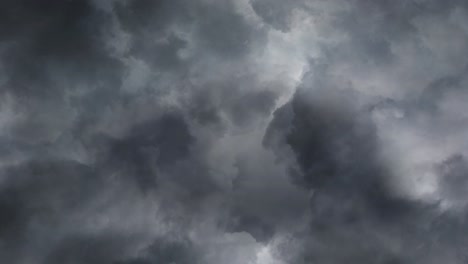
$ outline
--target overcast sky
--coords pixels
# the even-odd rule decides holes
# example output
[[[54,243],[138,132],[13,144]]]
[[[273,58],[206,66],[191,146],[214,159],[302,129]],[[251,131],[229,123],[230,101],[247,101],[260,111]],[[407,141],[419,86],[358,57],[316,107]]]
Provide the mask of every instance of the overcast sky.
[[[0,263],[17,264],[442,264],[467,264],[468,258],[468,2],[464,0],[50,0],[0,0]]]

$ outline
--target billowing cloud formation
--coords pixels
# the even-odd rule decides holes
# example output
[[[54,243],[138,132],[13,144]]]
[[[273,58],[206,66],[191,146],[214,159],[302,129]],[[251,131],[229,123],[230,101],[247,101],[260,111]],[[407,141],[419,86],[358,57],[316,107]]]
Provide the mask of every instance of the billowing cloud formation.
[[[468,52],[468,6],[466,1],[404,0],[388,1],[346,0],[218,0],[107,0],[59,1],[5,0],[0,3],[0,259],[2,263],[146,264],[155,263],[245,264],[328,263],[465,263],[468,259],[467,249],[468,177],[467,60],[464,55]]]

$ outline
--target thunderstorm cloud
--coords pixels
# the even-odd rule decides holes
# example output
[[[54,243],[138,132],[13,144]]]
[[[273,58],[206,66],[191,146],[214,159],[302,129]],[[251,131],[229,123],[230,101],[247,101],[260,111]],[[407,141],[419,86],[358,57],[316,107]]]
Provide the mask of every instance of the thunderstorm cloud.
[[[0,5],[0,264],[436,264],[465,264],[468,259],[468,1],[462,0],[69,0],[1,0]]]

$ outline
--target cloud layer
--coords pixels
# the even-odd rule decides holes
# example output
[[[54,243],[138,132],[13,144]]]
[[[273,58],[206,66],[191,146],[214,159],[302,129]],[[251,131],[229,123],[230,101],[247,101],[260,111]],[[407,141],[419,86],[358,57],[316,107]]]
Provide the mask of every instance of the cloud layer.
[[[408,1],[328,0],[217,0],[105,0],[61,1],[3,0],[0,5],[0,263],[103,264],[198,263],[202,264],[401,263],[466,263],[468,221],[468,114],[468,77],[468,3],[460,0],[412,0]]]

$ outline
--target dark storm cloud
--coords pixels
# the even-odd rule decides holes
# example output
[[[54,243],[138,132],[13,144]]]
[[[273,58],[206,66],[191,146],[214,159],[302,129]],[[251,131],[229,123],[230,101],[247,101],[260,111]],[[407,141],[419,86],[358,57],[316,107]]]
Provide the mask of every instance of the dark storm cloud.
[[[190,238],[178,240],[172,236],[186,236],[197,223],[189,218],[209,218],[217,212],[205,214],[205,199],[219,192],[219,185],[212,179],[213,173],[204,157],[210,149],[197,140],[194,129],[199,125],[191,120],[195,114],[205,119],[203,107],[212,104],[213,91],[205,90],[203,83],[193,83],[187,76],[202,55],[221,59],[242,59],[257,45],[263,44],[265,31],[252,26],[230,1],[225,4],[164,1],[110,1],[106,4],[89,1],[50,1],[40,4],[29,1],[7,1],[1,3],[2,77],[2,95],[10,100],[12,113],[17,115],[2,136],[2,154],[1,201],[1,259],[10,263],[139,263],[193,263],[209,250],[194,245]],[[268,115],[276,96],[268,91],[237,92],[234,78],[227,87],[215,85],[234,98],[226,105],[215,103],[213,116],[225,111],[240,127],[247,120]],[[171,106],[166,97],[172,90],[191,96],[206,93],[208,101],[200,106],[191,98]],[[140,84],[139,76],[145,77],[138,68],[132,68],[135,61],[147,67],[152,75]],[[176,28],[193,29],[193,36],[181,35]],[[257,81],[251,78],[243,85],[257,88]],[[180,51],[191,49],[188,59],[181,57]],[[172,227],[156,229],[157,225],[167,225]],[[194,91],[184,92],[186,86],[192,87]],[[177,104],[188,107],[181,110]]]
[[[205,12],[213,12],[211,16],[207,16],[207,19],[201,20],[200,31],[200,36],[202,39],[202,45],[206,45],[207,48],[212,50],[222,56],[228,56],[232,58],[243,55],[247,51],[249,46],[256,42],[263,39],[263,34],[262,30],[257,30],[248,25],[242,15],[224,11],[224,7],[217,10],[203,10],[202,17]]]
[[[72,237],[65,239],[50,253],[48,254],[43,263],[87,263],[91,264],[98,263],[115,263],[118,259],[122,258],[121,254],[123,254],[122,249],[126,248],[124,243],[128,243],[131,239],[119,237],[116,235],[106,235],[98,237],[91,236],[89,237],[84,236]]]
[[[350,107],[346,101],[347,95],[339,95],[342,99],[322,102],[317,101],[305,90],[298,90],[290,103],[277,110],[275,117],[264,141],[266,145],[275,149],[283,149],[277,144],[289,146],[298,165],[292,164],[290,169],[292,180],[299,185],[314,192],[310,202],[313,225],[317,225],[320,230],[337,225],[353,225],[362,221],[367,221],[374,219],[379,222],[394,221],[404,217],[411,212],[411,204],[407,201],[398,197],[391,188],[391,177],[380,157],[376,129],[366,117],[367,113],[360,113]]]
[[[266,22],[275,28],[282,31],[286,31],[290,29],[290,22],[294,8],[300,7],[300,1],[289,1],[291,2],[277,1],[253,0],[251,2],[253,8],[258,15]]]
[[[433,114],[441,114],[442,111],[440,103],[450,94],[462,94],[467,88],[465,85],[468,66],[467,67],[460,69],[456,72],[446,76],[443,76],[434,80],[422,91],[421,95],[418,100],[415,104],[422,110],[427,111]]]
[[[295,182],[308,189],[331,191],[355,193],[368,197],[364,198],[380,213],[387,214],[384,218],[390,217],[399,212],[399,206],[397,201],[393,201],[387,183],[390,179],[388,173],[379,157],[379,149],[376,131],[371,122],[366,120],[365,113],[354,112],[346,106],[347,102],[343,100],[320,102],[314,100],[306,91],[298,90],[291,103],[277,111],[292,111],[293,117],[286,126],[282,128],[284,132],[283,144],[287,144],[295,154],[299,170],[293,173]],[[277,117],[286,116],[278,112]],[[267,137],[265,141],[271,141]]]
[[[449,198],[449,202],[460,203],[458,202],[464,203],[466,196],[466,190],[468,182],[468,165],[466,159],[463,155],[457,154],[459,155],[454,155],[439,165],[441,186],[441,190],[444,195]]]
[[[3,87],[20,96],[43,96],[49,99],[56,98],[60,99],[65,89],[55,82],[63,76],[55,76],[64,74],[76,82],[96,82],[104,77],[106,79],[119,78],[113,74],[119,73],[119,63],[104,51],[102,35],[109,23],[108,15],[95,9],[90,1],[48,1],[44,3],[38,3],[34,1],[7,1],[2,4],[2,21],[1,21],[3,45],[5,45],[2,56],[2,61],[6,66],[6,74],[8,81]]]
[[[231,59],[247,54],[250,50],[264,41],[265,29],[252,27],[240,13],[234,9],[234,4],[230,1],[222,1],[218,3],[200,2],[178,0],[176,1],[124,1],[118,4],[116,10],[117,16],[123,29],[135,37],[130,51],[138,57],[155,64],[159,67],[171,67],[178,66],[184,68],[184,64],[177,52],[187,45],[187,40],[173,34],[174,27],[191,25],[195,32],[193,41],[201,53],[223,57],[227,56]],[[158,38],[166,38],[161,43]]]
[[[462,232],[466,229],[464,216],[459,219],[448,214],[440,213],[436,204],[426,204],[402,196],[392,185],[392,176],[380,158],[377,132],[370,122],[368,113],[359,113],[349,107],[349,96],[338,96],[332,101],[319,102],[306,90],[298,90],[290,103],[277,110],[264,140],[266,146],[279,152],[279,158],[284,159],[282,153],[290,151],[296,157],[290,166],[290,176],[295,184],[312,191],[309,203],[310,217],[308,227],[294,235],[291,242],[286,242],[279,247],[287,263],[308,263],[318,261],[322,263],[424,263],[441,253],[456,257],[464,253],[459,247],[453,247],[453,243],[465,245],[467,241],[459,236],[448,238],[448,234],[454,232]],[[455,156],[441,165],[444,172],[442,178],[443,191],[448,195],[456,195],[455,186],[463,186],[465,171],[462,156]],[[451,225],[450,231],[440,223]],[[321,101],[328,96],[321,95]]]
[[[157,239],[141,251],[137,257],[127,256],[125,250],[132,241],[132,237],[123,237],[113,234],[106,234],[99,236],[73,236],[62,241],[58,247],[46,257],[44,263],[81,263],[92,264],[96,263],[123,264],[129,264],[164,263],[199,263],[197,254],[191,242],[187,240],[176,240],[172,239],[164,240]]]
[[[158,175],[151,171],[150,154],[143,158],[131,150],[140,151],[143,146],[135,144],[134,148],[126,149],[125,153],[113,153],[130,157],[120,157],[121,164],[116,164],[117,160],[99,162],[90,166],[71,161],[49,158],[29,162],[3,170],[2,174],[1,205],[0,203],[2,229],[0,231],[0,240],[2,244],[1,258],[14,263],[26,257],[38,262],[44,259],[44,263],[115,263],[115,261],[134,258],[138,252],[133,245],[148,239],[146,234],[140,234],[138,230],[125,231],[120,228],[113,228],[111,223],[102,230],[96,227],[96,231],[89,231],[87,226],[95,221],[94,225],[99,225],[102,217],[117,221],[121,216],[124,225],[127,217],[146,217],[132,214],[132,207],[139,207],[137,203],[142,202],[149,189],[160,191],[164,188],[160,186]],[[187,171],[179,171],[175,168],[171,168],[170,177],[165,180],[173,182],[181,189],[192,192],[188,198],[178,195],[176,190],[172,197],[173,201],[167,201],[161,205],[163,212],[171,213],[171,207],[181,203],[190,206],[188,199],[195,201],[202,195],[209,193],[211,189],[200,193],[198,185],[205,189],[211,185],[204,180],[205,175],[199,176],[194,183],[190,183],[190,170],[194,169],[195,163],[189,163]],[[167,258],[168,263],[182,258],[183,249],[176,244],[165,244],[166,237],[161,237],[149,254],[150,259],[160,261]],[[121,215],[112,216],[113,206],[119,210],[130,211],[129,216]],[[128,204],[116,202],[121,199],[136,199]],[[122,187],[115,187],[116,182],[121,182]],[[25,251],[30,251],[28,256],[23,256]],[[142,160],[134,159],[133,156],[142,158]],[[125,192],[130,191],[130,198]],[[115,188],[118,193],[112,194]],[[156,158],[154,166],[158,164]]]
[[[99,194],[98,189],[103,187],[103,182],[90,167],[67,160],[45,160],[41,161],[34,161],[2,170],[2,204],[1,208],[2,224],[1,240],[4,245],[2,255],[4,260],[15,261],[16,257],[10,259],[7,254],[22,254],[21,247],[31,239],[30,234],[38,231],[33,229],[36,224],[44,230],[51,229],[58,223],[64,220],[64,215],[84,207]]]
[[[179,263],[183,264],[194,263],[200,263],[199,257],[196,251],[192,242],[186,239],[176,240],[171,241],[156,239],[149,247],[145,249],[141,257],[131,260],[120,262],[117,263],[122,264],[142,264],[158,262],[159,263]]]
[[[162,168],[170,166],[179,159],[187,157],[189,152],[189,148],[193,139],[184,120],[176,114],[167,114],[156,120],[152,120],[146,123],[133,127],[127,136],[121,139],[109,139],[113,141],[107,151],[108,160],[103,163],[109,163],[110,168],[117,168],[117,170],[129,170],[124,173],[136,178],[143,187],[150,187],[156,183],[154,167],[157,166]]]
[[[187,45],[186,40],[182,39],[178,36],[172,33],[170,27],[175,24],[180,23],[191,23],[193,19],[191,14],[189,5],[181,1],[144,1],[127,1],[117,2],[115,8],[115,13],[120,25],[125,32],[131,34],[133,40],[128,51],[132,55],[149,63],[157,69],[163,69],[184,68],[184,63],[176,53]],[[158,38],[166,38],[162,41],[158,41]]]
[[[466,172],[466,105],[466,59],[459,55],[468,52],[467,4],[463,1],[366,1],[196,0],[166,0],[52,1],[6,0],[0,6],[0,263],[104,263],[117,264],[182,263],[278,264],[293,263],[463,263],[466,259]]]
[[[278,247],[286,263],[437,263],[441,261],[463,262],[465,258],[462,249],[468,241],[454,234],[466,232],[466,218],[464,209],[453,214],[440,208],[464,208],[466,199],[453,185],[464,186],[464,157],[456,152],[467,150],[463,147],[454,152],[433,150],[443,159],[421,164],[430,168],[417,170],[404,177],[426,179],[418,174],[428,171],[437,175],[434,180],[437,191],[432,198],[413,198],[403,189],[399,172],[391,166],[386,153],[391,146],[386,139],[390,133],[390,142],[401,140],[397,132],[418,131],[407,143],[424,137],[419,131],[432,130],[425,144],[436,144],[437,140],[446,140],[458,129],[465,129],[465,123],[460,115],[462,108],[454,97],[465,98],[463,73],[466,66],[466,60],[458,64],[454,61],[450,65],[460,65],[447,74],[443,68],[434,67],[427,76],[420,75],[418,68],[407,70],[419,76],[410,81],[377,77],[370,87],[364,86],[376,75],[391,75],[392,67],[405,67],[403,61],[407,61],[399,47],[413,41],[425,49],[423,54],[412,53],[415,65],[422,67],[424,59],[433,59],[441,63],[452,54],[440,46],[430,46],[437,38],[421,40],[425,34],[432,35],[437,29],[428,27],[433,21],[458,26],[459,20],[453,24],[446,21],[465,8],[464,4],[456,1],[442,4],[434,1],[417,2],[355,1],[344,9],[331,7],[333,28],[347,37],[342,39],[324,43],[324,53],[310,63],[310,72],[304,75],[301,86],[290,102],[277,110],[264,138],[264,145],[275,151],[279,159],[287,161],[290,165],[290,176],[294,183],[312,191],[309,203],[310,218],[306,227]],[[418,92],[401,95],[387,92],[394,84],[399,85],[397,92],[414,89]],[[401,156],[413,158],[408,163],[415,168],[419,154],[399,152]],[[458,52],[467,48],[463,35]],[[311,9],[322,10],[323,6],[314,2]],[[463,140],[454,137],[453,141],[464,145]],[[423,143],[418,143],[412,147],[420,148]]]

